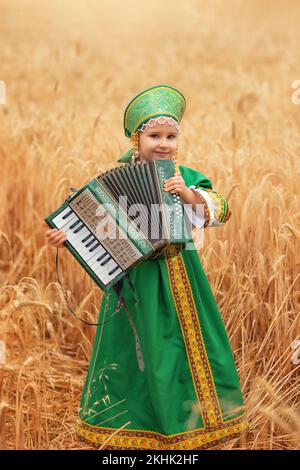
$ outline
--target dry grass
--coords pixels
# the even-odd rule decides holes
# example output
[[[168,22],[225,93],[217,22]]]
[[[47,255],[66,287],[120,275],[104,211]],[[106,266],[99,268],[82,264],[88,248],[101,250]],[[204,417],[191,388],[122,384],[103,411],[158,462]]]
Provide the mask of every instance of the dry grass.
[[[299,366],[292,359],[294,341],[300,338],[299,311],[299,146],[300,107],[291,103],[291,83],[300,77],[298,50],[299,38],[299,14],[295,2],[221,0],[180,2],[177,6],[169,0],[141,3],[133,0],[114,5],[107,1],[13,1],[0,3],[0,78],[7,86],[7,106],[0,105],[0,198],[0,309],[1,339],[7,344],[7,364],[0,367],[1,398],[0,413],[0,446],[12,449],[63,449],[89,448],[74,435],[74,422],[93,341],[94,330],[73,318],[66,309],[54,272],[55,249],[46,248],[41,221],[67,196],[70,186],[79,187],[103,168],[109,168],[129,146],[122,129],[122,113],[129,99],[137,92],[154,84],[165,83],[178,87],[186,95],[188,104],[182,127],[180,162],[199,170],[212,179],[214,188],[228,197],[233,215],[225,227],[206,230],[204,247],[199,253],[225,322],[238,367],[251,427],[242,438],[233,440],[219,448],[278,449],[299,449]],[[96,320],[101,294],[67,253],[61,253],[61,268],[78,314]]]

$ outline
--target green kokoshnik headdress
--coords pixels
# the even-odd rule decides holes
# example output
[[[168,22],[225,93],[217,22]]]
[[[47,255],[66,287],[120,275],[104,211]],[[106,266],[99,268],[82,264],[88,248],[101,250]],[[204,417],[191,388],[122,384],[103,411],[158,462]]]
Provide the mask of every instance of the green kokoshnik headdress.
[[[186,101],[181,92],[170,86],[164,85],[158,85],[145,90],[134,97],[126,107],[124,115],[124,127],[125,135],[130,138],[133,134],[142,128],[144,124],[151,119],[161,116],[165,116],[173,119],[178,123],[180,122],[184,113],[186,106]],[[117,162],[125,163],[130,162],[134,149],[131,149],[122,156]]]

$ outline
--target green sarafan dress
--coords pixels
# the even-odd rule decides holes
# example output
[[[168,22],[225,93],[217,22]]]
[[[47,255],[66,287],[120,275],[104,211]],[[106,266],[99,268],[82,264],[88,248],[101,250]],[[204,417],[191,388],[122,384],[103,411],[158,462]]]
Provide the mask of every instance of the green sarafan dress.
[[[91,358],[81,400],[77,432],[81,438],[99,447],[107,449],[123,449],[183,450],[207,448],[236,436],[247,427],[248,423],[244,416],[243,401],[239,380],[231,348],[218,307],[196,250],[179,250],[173,246],[166,254],[155,259],[148,259],[129,272],[134,291],[126,279],[124,286],[124,296],[140,341],[144,362],[144,371],[138,365],[135,339],[131,323],[123,308],[114,316],[118,297],[112,288],[104,294],[100,310],[99,320]],[[210,219],[207,226],[221,225],[227,221],[231,213],[226,200],[218,193],[212,190],[212,184],[203,174],[184,166],[179,166],[185,185],[206,194]]]

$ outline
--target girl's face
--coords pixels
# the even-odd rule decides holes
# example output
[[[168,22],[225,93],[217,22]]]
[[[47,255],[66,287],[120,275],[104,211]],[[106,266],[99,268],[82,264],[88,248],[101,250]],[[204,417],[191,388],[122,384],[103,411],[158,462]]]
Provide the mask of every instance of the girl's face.
[[[141,161],[159,159],[172,159],[176,152],[178,143],[178,131],[175,126],[166,123],[162,124],[159,124],[153,127],[149,128],[144,132],[140,132],[139,139],[139,147],[140,159]]]

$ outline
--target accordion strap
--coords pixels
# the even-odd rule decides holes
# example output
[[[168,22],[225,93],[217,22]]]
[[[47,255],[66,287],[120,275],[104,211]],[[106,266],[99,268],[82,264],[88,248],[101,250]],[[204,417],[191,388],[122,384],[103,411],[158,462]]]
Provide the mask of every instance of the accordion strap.
[[[90,326],[99,326],[107,323],[111,321],[113,317],[117,314],[119,310],[117,310],[113,313],[109,319],[100,323],[94,323],[87,321],[84,319],[78,316],[69,303],[67,293],[66,293],[63,285],[60,279],[58,267],[59,257],[59,250],[57,247],[56,254],[55,265],[57,277],[58,282],[62,290],[63,295],[67,306],[71,314],[73,315],[79,320],[83,323]]]
[[[118,298],[117,306],[114,314],[118,312],[121,308],[123,306],[128,319],[132,328],[134,334],[135,340],[137,358],[139,369],[144,372],[144,361],[142,353],[140,339],[127,305],[126,301],[123,295],[124,279],[126,278],[134,294],[136,304],[138,301],[133,284],[128,273],[124,277],[112,287],[116,293]]]

